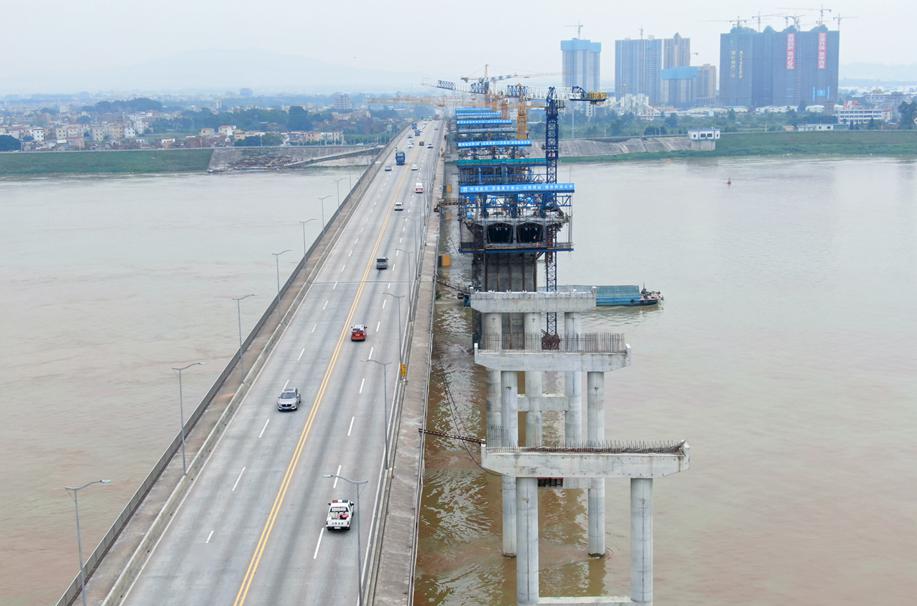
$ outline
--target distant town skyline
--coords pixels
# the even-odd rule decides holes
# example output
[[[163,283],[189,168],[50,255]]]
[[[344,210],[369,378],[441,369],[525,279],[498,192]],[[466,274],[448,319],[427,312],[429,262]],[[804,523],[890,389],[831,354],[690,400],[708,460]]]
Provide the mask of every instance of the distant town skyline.
[[[15,24],[0,39],[0,94],[89,90],[211,89],[250,86],[263,89],[326,92],[344,90],[417,87],[423,77],[452,79],[466,75],[481,75],[487,63],[492,73],[561,72],[558,41],[576,36],[576,23],[582,23],[581,37],[602,43],[603,85],[609,84],[614,64],[614,40],[645,34],[667,39],[677,33],[692,39],[693,64],[719,64],[719,35],[729,30],[736,16],[748,19],[748,26],[756,26],[752,15],[794,12],[749,2],[710,1],[687,12],[684,4],[663,0],[649,13],[644,6],[579,0],[528,8],[520,19],[519,4],[468,0],[453,7],[403,0],[380,3],[357,0],[344,10],[336,3],[295,3],[288,0],[264,0],[254,12],[250,4],[234,0],[199,0],[193,3],[165,0],[153,5],[132,0],[104,5],[80,5],[58,0],[37,0],[4,7],[4,21]],[[841,65],[874,63],[897,66],[915,63],[912,55],[902,54],[917,18],[917,6],[903,0],[885,0],[865,11],[862,4],[846,1],[831,3],[826,19],[833,30],[840,15],[843,38]],[[816,25],[817,11],[795,11],[802,14],[803,30]],[[764,23],[783,30],[783,18],[768,18]],[[471,30],[482,43],[467,44]]]

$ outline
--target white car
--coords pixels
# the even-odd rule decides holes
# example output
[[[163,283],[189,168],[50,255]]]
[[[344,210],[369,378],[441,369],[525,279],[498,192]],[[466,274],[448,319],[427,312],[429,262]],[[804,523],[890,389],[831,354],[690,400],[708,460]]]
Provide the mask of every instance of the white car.
[[[289,410],[293,411],[298,410],[298,407],[301,403],[301,396],[298,388],[285,388],[277,399],[277,409],[280,411],[285,411]]]
[[[404,205],[401,201],[396,201],[394,205],[394,210],[397,211],[403,211],[404,209]]]
[[[392,170],[392,166],[390,165],[385,165],[384,170],[387,172],[391,172]]]
[[[349,530],[355,511],[353,501],[336,499],[330,502],[326,519],[326,528],[329,530]]]
[[[416,171],[419,170],[417,164],[412,164],[411,169],[412,171]]]

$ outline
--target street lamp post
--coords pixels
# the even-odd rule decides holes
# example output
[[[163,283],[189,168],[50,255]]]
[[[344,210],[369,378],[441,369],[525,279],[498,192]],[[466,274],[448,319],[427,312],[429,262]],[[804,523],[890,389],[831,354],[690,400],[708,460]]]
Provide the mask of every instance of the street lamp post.
[[[318,197],[321,203],[321,211],[322,225],[324,231],[325,225],[324,202],[324,200],[331,196],[330,195],[330,194],[327,195]]]
[[[397,306],[398,328],[399,326],[398,335],[398,346],[399,366],[402,361],[401,353],[402,347],[402,328],[401,324],[400,301],[403,297],[403,295],[395,295],[386,291],[383,295],[393,297],[396,301]]]
[[[387,469],[389,465],[390,451],[388,432],[388,408],[387,379],[388,367],[392,362],[382,362],[377,360],[369,359],[368,362],[375,363],[381,367],[383,379],[383,418],[384,458],[385,468]]]
[[[303,257],[305,257],[307,252],[306,238],[306,234],[305,227],[307,223],[317,220],[314,218],[309,218],[311,219],[303,220],[299,221],[302,227],[303,243]]]
[[[357,526],[356,545],[357,575],[358,599],[359,606],[363,606],[362,575],[362,561],[360,555],[360,521],[361,513],[356,513],[356,522]],[[359,512],[360,508],[359,503],[359,497],[360,487],[368,483],[368,480],[352,480],[337,474],[325,474],[324,478],[334,478],[342,480],[352,485],[356,486],[356,491],[355,512]]]
[[[239,355],[240,377],[240,383],[244,383],[245,374],[244,369],[244,358],[242,337],[241,316],[241,307],[240,305],[241,301],[247,298],[255,296],[253,292],[239,297],[235,297],[231,298],[237,303],[237,317],[238,323],[239,345]]]
[[[91,481],[77,487],[65,487],[65,489],[73,495],[75,509],[76,527],[78,550],[82,605],[86,606],[87,602],[85,590],[85,577],[84,562],[82,552],[80,522],[78,500],[78,492],[83,489],[95,484],[110,484],[111,480],[99,480]]]
[[[407,250],[400,248],[396,248],[396,252],[397,251],[403,252],[410,255],[411,259],[411,270],[412,282],[416,274],[416,262],[414,254],[414,251]]]
[[[339,207],[341,203],[340,194],[339,189],[340,183],[343,179],[343,177],[341,177],[336,179],[335,178],[337,197],[337,206]]]
[[[183,367],[171,369],[178,372],[180,411],[180,429],[183,475],[186,475],[187,471],[185,445],[185,429],[183,407],[182,372],[190,367],[204,364],[201,362],[193,362]]]
[[[279,295],[280,289],[279,264],[279,258],[281,255],[291,251],[291,249],[286,249],[276,253],[272,253],[273,256],[275,256],[276,269],[277,283],[277,291]]]

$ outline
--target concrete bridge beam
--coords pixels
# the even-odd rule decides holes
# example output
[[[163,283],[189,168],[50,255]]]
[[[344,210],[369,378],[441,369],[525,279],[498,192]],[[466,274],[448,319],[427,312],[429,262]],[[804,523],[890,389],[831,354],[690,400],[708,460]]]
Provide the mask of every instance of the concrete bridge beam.
[[[581,352],[504,350],[482,349],[475,346],[475,363],[492,370],[580,372],[608,372],[624,368],[630,364],[629,350],[617,352]]]

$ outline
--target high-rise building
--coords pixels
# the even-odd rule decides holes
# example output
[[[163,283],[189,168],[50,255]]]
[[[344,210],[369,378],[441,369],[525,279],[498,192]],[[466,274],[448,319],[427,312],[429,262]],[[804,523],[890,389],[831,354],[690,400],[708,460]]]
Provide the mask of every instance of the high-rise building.
[[[720,97],[722,105],[756,107],[769,106],[826,105],[832,107],[837,98],[839,42],[839,31],[830,31],[822,24],[808,31],[801,31],[792,26],[780,32],[769,27],[760,32],[745,27],[734,27],[729,33],[721,34]]]
[[[698,72],[696,76],[695,95],[696,93],[695,105],[700,106],[713,106],[716,102],[717,77],[716,66],[709,64],[705,64],[698,67]]]
[[[615,93],[618,99],[628,94],[644,94],[649,98],[650,104],[655,105],[661,101],[662,41],[651,37],[647,38],[618,40],[615,43]]]
[[[598,91],[600,84],[600,63],[601,43],[583,39],[576,38],[561,41],[563,85],[567,87],[578,86],[588,91]]]
[[[683,38],[677,32],[672,38],[664,40],[663,45],[664,49],[663,68],[666,69],[689,66],[691,62],[690,42],[690,38]]]
[[[350,95],[345,93],[335,93],[332,98],[333,106],[336,111],[349,111],[353,109],[353,104]]]

